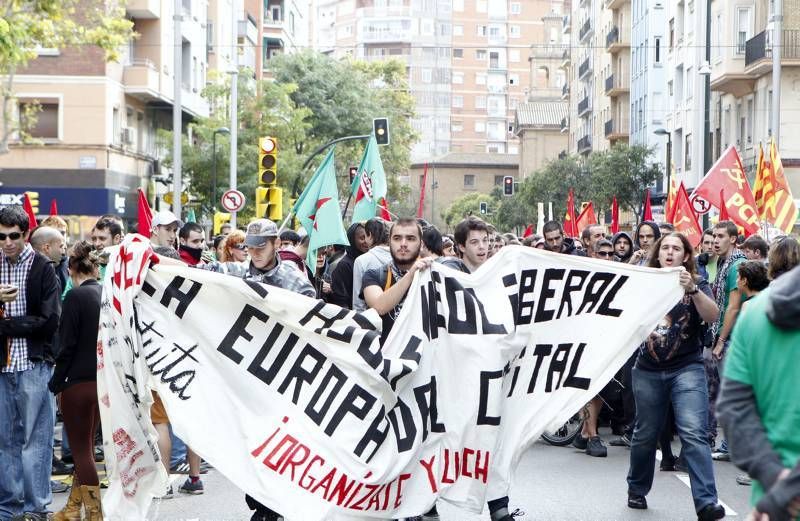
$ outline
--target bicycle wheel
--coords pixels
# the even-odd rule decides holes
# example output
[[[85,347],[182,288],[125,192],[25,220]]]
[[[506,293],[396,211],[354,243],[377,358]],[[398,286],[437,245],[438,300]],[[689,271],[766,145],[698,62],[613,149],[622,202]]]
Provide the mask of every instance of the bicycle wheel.
[[[570,444],[581,431],[583,422],[580,412],[574,415],[561,427],[554,431],[547,431],[541,434],[541,438],[548,443],[555,446],[565,446]]]

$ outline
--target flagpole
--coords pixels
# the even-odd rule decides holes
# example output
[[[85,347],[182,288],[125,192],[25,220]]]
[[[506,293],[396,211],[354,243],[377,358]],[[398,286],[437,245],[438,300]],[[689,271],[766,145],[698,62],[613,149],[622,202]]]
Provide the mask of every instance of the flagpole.
[[[351,190],[346,201],[346,203],[342,212],[342,219],[344,219],[351,200],[352,198],[352,192]]]
[[[294,214],[295,213],[291,210],[290,210],[287,215],[286,217],[281,224],[277,233],[279,237],[281,233],[282,233],[286,226],[289,220]]]

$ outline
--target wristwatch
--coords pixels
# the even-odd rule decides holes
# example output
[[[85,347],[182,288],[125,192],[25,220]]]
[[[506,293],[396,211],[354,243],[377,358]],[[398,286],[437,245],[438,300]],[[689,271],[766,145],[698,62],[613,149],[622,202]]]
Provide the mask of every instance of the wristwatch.
[[[694,289],[691,291],[687,291],[686,294],[689,295],[694,295],[698,293],[699,291],[698,287],[695,285]]]

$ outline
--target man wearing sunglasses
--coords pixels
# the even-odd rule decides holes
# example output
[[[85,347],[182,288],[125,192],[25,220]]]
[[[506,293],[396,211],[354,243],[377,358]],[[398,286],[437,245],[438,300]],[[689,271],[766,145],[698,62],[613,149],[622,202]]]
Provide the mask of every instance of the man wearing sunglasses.
[[[25,514],[26,519],[47,519],[47,507],[51,501],[50,476],[53,445],[54,414],[52,396],[47,389],[53,366],[53,338],[58,326],[60,314],[59,283],[50,259],[36,252],[26,243],[29,233],[29,219],[21,206],[0,207],[0,304],[2,311],[0,322],[0,398],[3,402],[0,408],[0,471],[0,520]]]

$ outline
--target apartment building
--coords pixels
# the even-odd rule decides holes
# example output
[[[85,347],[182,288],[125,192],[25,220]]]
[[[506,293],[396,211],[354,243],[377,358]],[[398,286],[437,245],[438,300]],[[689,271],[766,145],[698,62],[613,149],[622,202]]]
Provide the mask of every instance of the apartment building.
[[[312,10],[310,0],[245,0],[245,7],[258,24],[259,38],[261,45],[261,51],[256,58],[256,68],[259,72],[258,77],[270,78],[269,60],[278,54],[295,52],[310,47],[312,28],[322,30],[324,23],[312,19]]]
[[[714,133],[715,157],[730,145],[736,146],[752,179],[758,152],[758,143],[766,143],[773,134],[779,137],[780,149],[786,174],[796,196],[800,194],[800,136],[797,131],[800,126],[800,98],[797,94],[797,86],[800,82],[800,1],[783,1],[783,25],[781,33],[776,40],[772,19],[774,3],[768,0],[730,1],[714,0],[712,4],[712,42],[719,43],[711,47],[711,88],[714,93],[712,129]],[[780,128],[775,128],[772,108],[774,80],[772,74],[773,53],[777,47],[781,53],[781,67]]]
[[[602,123],[603,130],[601,142],[604,148],[619,142],[628,143],[631,130],[630,122],[631,100],[630,94],[633,70],[631,45],[632,27],[632,17],[631,0],[605,0],[602,19],[606,22],[599,36],[599,44],[605,52],[602,58],[604,65],[604,71],[601,77],[603,81],[603,93],[608,102],[603,102],[597,127]],[[645,4],[645,0],[638,0],[640,7]]]
[[[3,156],[3,193],[11,197],[28,190],[38,192],[43,206],[55,197],[62,215],[95,216],[112,213],[132,221],[136,216],[136,188],[147,188],[147,179],[161,172],[160,159],[165,153],[155,134],[159,128],[171,128],[175,67],[173,55],[173,2],[169,0],[128,0],[126,11],[140,37],[131,41],[119,63],[106,63],[101,50],[94,48],[39,49],[39,56],[15,76],[14,85],[18,112],[23,113],[28,105],[38,104],[41,110],[31,133],[41,144],[25,145],[12,138],[9,154]],[[182,39],[181,92],[184,123],[195,117],[208,115],[209,107],[200,94],[207,78],[209,49],[206,43],[208,4],[200,0],[182,0]]]

